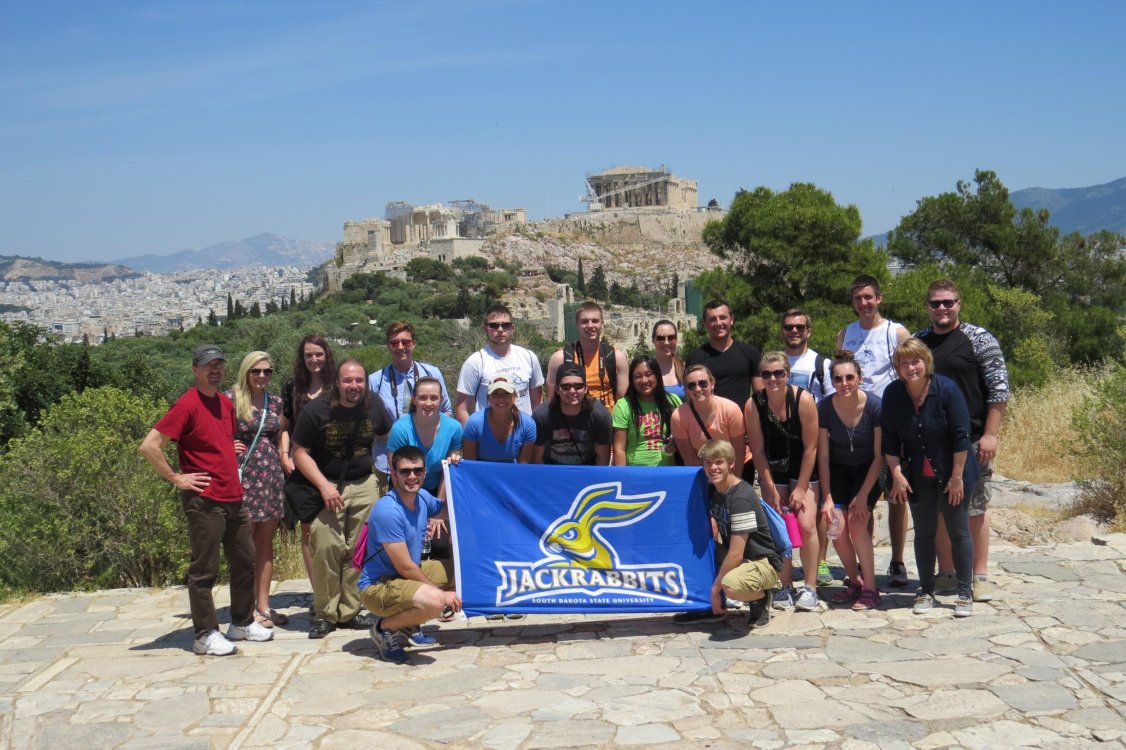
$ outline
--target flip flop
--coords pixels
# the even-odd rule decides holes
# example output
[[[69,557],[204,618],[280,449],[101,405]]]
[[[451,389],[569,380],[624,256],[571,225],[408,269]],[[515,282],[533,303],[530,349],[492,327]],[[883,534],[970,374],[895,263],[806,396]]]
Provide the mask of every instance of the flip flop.
[[[269,619],[271,619],[275,625],[282,626],[287,625],[289,620],[288,616],[272,608],[269,611]]]
[[[255,622],[260,625],[266,628],[273,628],[275,624],[269,615],[261,611],[256,609],[254,615]]]
[[[454,622],[457,618],[456,614],[450,607],[446,607],[436,619],[440,622],[447,623]]]

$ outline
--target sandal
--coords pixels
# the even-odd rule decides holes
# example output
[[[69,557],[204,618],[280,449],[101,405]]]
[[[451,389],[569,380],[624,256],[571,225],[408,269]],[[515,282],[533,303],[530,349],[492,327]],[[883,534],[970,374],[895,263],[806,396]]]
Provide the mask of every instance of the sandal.
[[[440,615],[436,618],[439,622],[448,623],[455,621],[457,618],[457,614],[449,607],[445,607]]]
[[[525,614],[506,614],[505,617],[510,620],[519,620],[525,618]]]
[[[273,628],[275,624],[270,615],[256,609],[254,613],[254,621],[258,624],[266,628]]]
[[[846,605],[859,599],[862,595],[863,590],[861,584],[854,584],[850,582],[846,587],[837,593],[830,599],[830,603],[836,605]]]
[[[488,621],[498,621],[503,620],[505,616],[502,614],[489,614],[484,617]]]
[[[852,611],[868,611],[874,609],[879,605],[880,597],[878,591],[871,589],[864,589],[857,600],[852,606]]]
[[[288,616],[272,608],[268,612],[269,619],[277,626],[284,626],[288,624],[289,620]]]

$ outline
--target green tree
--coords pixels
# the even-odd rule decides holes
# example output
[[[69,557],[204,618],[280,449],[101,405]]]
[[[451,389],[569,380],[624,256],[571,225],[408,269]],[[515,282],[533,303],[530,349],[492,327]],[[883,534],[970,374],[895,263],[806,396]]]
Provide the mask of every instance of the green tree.
[[[207,320],[207,326],[218,327],[218,320],[216,315],[213,309],[209,309],[209,314]]]
[[[581,293],[585,293],[586,289],[586,283],[583,262],[581,254],[578,259],[577,278],[576,289]]]
[[[12,588],[40,591],[158,585],[179,582],[188,559],[187,536],[174,487],[159,479],[138,453],[138,443],[164,411],[165,405],[106,386],[70,394],[46,411],[41,422],[26,435],[13,441],[0,459],[0,557],[0,582]]]
[[[229,291],[227,298],[227,319],[231,320],[235,318],[235,310],[233,298],[231,293]]]
[[[607,285],[604,268],[600,263],[595,269],[589,281],[586,285],[586,295],[592,299],[601,300],[608,300],[610,295],[610,291]]]
[[[252,305],[249,311],[250,317],[255,318],[262,318],[262,311],[259,302],[255,301]]]

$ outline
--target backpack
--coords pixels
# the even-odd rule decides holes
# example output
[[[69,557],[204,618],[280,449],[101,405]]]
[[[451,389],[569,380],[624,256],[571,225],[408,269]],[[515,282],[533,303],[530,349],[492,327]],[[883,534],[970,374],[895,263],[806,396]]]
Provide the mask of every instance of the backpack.
[[[828,359],[825,355],[818,353],[815,359],[815,369],[814,376],[819,384],[820,385],[822,397],[826,397],[827,393],[824,380],[824,366]]]
[[[368,523],[365,521],[358,534],[356,544],[352,556],[352,567],[357,570],[362,570],[366,559],[367,545],[369,536],[368,527]]]
[[[616,354],[613,346],[604,341],[600,341],[599,352],[599,379],[601,384],[603,373],[607,376],[611,393],[617,395],[617,377]],[[568,343],[563,348],[563,363],[578,364],[585,371],[585,363],[582,359],[582,351],[580,342]],[[576,361],[576,351],[579,355]]]
[[[772,538],[781,558],[788,559],[792,557],[792,546],[786,524],[781,514],[768,503],[760,499],[760,503],[765,513]]]

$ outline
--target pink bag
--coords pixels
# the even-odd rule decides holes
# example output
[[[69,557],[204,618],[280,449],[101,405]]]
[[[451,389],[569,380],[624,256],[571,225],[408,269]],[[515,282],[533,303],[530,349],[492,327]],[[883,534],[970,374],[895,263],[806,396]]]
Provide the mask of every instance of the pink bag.
[[[782,514],[792,546],[796,550],[801,548],[803,541],[799,523],[794,513],[787,508]]]

